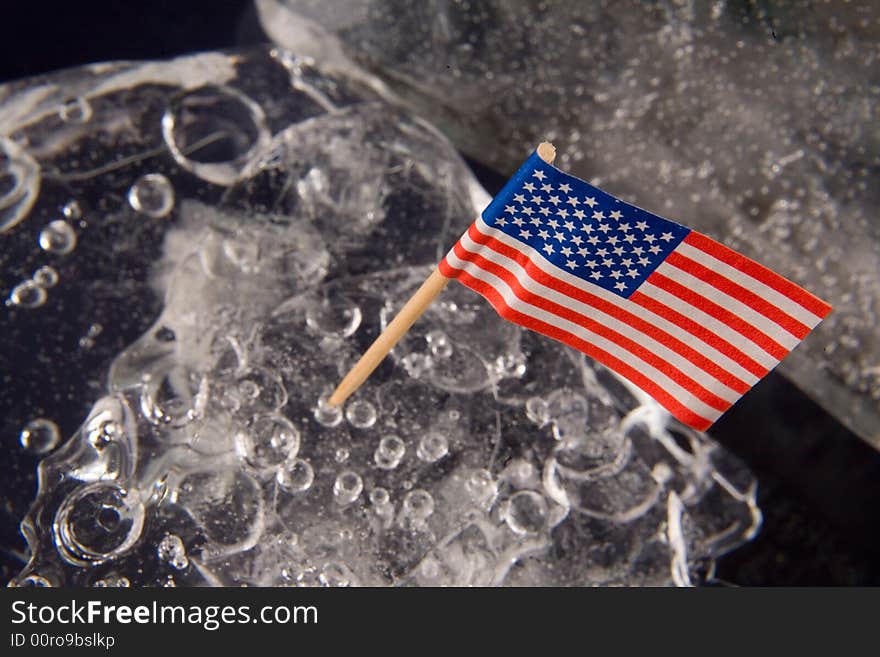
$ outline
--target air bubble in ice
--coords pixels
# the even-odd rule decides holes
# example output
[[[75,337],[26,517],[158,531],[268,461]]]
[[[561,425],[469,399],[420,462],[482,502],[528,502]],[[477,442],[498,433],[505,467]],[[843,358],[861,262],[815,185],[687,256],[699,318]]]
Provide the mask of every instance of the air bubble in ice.
[[[101,451],[110,444],[119,439],[123,431],[122,427],[108,413],[97,414],[86,426],[86,438],[89,444],[97,450]]]
[[[523,355],[505,354],[500,356],[494,361],[493,368],[496,375],[500,378],[518,378],[522,377],[526,370],[525,361]]]
[[[363,489],[363,481],[360,475],[353,471],[349,470],[340,473],[335,480],[333,488],[334,501],[341,506],[349,505],[358,499]]]
[[[479,506],[488,506],[495,497],[497,490],[497,485],[490,472],[484,469],[479,469],[472,472],[466,481],[465,487],[474,502]]]
[[[70,563],[81,566],[99,563],[122,554],[134,545],[140,536],[144,520],[145,512],[136,489],[126,489],[115,483],[97,482],[82,487],[66,499],[59,508],[53,524],[56,545],[62,557]]]
[[[374,460],[377,467],[388,470],[395,469],[400,463],[405,453],[406,449],[404,442],[397,436],[392,435],[383,437],[374,453]]]
[[[421,437],[417,446],[416,453],[417,457],[421,460],[430,463],[436,462],[448,454],[448,440],[445,435],[435,432],[429,432]]]
[[[104,328],[99,324],[92,324],[87,331],[86,335],[80,338],[78,342],[79,346],[86,349],[93,347],[95,343],[95,339],[101,332]]]
[[[451,356],[453,349],[452,345],[447,336],[444,332],[437,330],[429,331],[425,338],[432,355],[438,358],[448,358]]]
[[[426,520],[434,511],[434,500],[430,493],[422,489],[416,489],[409,492],[404,496],[402,506],[404,515],[416,522],[420,522]]]
[[[276,475],[276,482],[284,489],[294,493],[306,491],[311,487],[315,476],[314,470],[308,461],[298,458],[284,463],[279,469]]]
[[[167,177],[161,174],[151,173],[139,178],[130,188],[127,196],[129,204],[135,211],[154,218],[161,218],[167,216],[174,207],[174,189]]]
[[[51,420],[44,418],[38,418],[28,422],[22,430],[19,439],[22,446],[26,449],[37,454],[44,454],[52,450],[58,443],[60,433],[57,425]]]
[[[242,457],[251,465],[258,468],[274,467],[289,459],[295,458],[299,450],[300,444],[300,437],[299,432],[292,422],[283,416],[275,414],[259,415],[244,429],[236,433],[235,437],[236,447]]]
[[[239,391],[241,395],[241,403],[243,409],[256,412],[263,411],[277,411],[287,404],[288,398],[287,390],[282,379],[276,371],[262,367],[253,367],[244,374],[238,380]]]
[[[509,482],[515,488],[526,488],[537,480],[537,471],[535,467],[532,463],[525,459],[512,459],[506,466],[501,474],[501,478]]]
[[[349,423],[353,426],[360,429],[366,429],[375,425],[377,418],[376,408],[369,402],[362,400],[350,402],[346,409],[345,416]]]
[[[323,426],[333,428],[341,423],[343,415],[342,409],[338,406],[332,406],[327,402],[327,398],[323,397],[318,400],[313,412],[315,419]]]
[[[334,452],[334,460],[338,463],[342,463],[346,462],[349,458],[351,454],[349,449],[345,447],[338,447]]]
[[[61,120],[67,123],[85,123],[92,117],[93,111],[89,101],[83,97],[67,100],[59,109],[59,116]]]
[[[45,289],[32,280],[29,279],[15,286],[11,292],[6,304],[10,306],[16,306],[24,308],[35,308],[43,305],[48,297]]]
[[[239,180],[246,164],[267,147],[271,139],[264,112],[259,104],[235,89],[224,86],[207,85],[199,88],[182,92],[172,99],[162,118],[162,131],[165,142],[175,160],[186,170],[211,183],[228,186]]]
[[[176,428],[182,427],[201,416],[204,410],[208,393],[206,379],[188,371],[183,368],[176,368],[165,374],[152,378],[144,384],[141,392],[140,405],[144,417],[154,424],[159,425],[166,424]],[[100,332],[100,326],[95,330],[91,329],[85,339],[92,341]]]
[[[431,367],[431,362],[430,358],[423,354],[417,353],[410,353],[403,357],[400,361],[407,373],[412,377],[417,379],[422,377]]]
[[[324,298],[317,300],[308,306],[305,314],[307,326],[317,334],[328,337],[345,338],[354,334],[360,325],[362,318],[360,307],[345,297],[335,296],[330,298]]]
[[[69,220],[76,220],[82,218],[82,210],[80,204],[75,200],[71,200],[62,207],[62,213],[65,218]]]
[[[517,534],[534,534],[540,532],[544,527],[547,521],[548,509],[547,503],[544,497],[535,491],[525,490],[516,493],[507,500],[502,510],[502,516],[510,529]]]
[[[93,587],[100,588],[129,588],[131,585],[130,581],[127,577],[118,575],[109,575],[111,576],[96,580],[93,585]]]
[[[40,184],[40,168],[36,161],[14,141],[0,137],[0,233],[7,231],[16,225],[28,215],[38,195]]]
[[[35,271],[32,277],[34,283],[43,288],[50,288],[56,285],[59,279],[57,271],[50,266],[42,266]]]
[[[37,574],[31,574],[10,584],[10,586],[13,586],[21,588],[30,587],[36,588],[53,587],[51,581],[47,578]]]
[[[375,487],[370,491],[369,496],[370,503],[374,506],[379,507],[384,507],[390,503],[390,496],[387,489],[380,487]]]
[[[187,556],[185,547],[181,538],[175,534],[166,534],[162,539],[157,547],[157,555],[159,560],[167,563],[177,570],[181,570],[186,569],[189,565],[189,560]]]
[[[38,241],[41,248],[48,252],[62,255],[67,254],[74,250],[77,242],[77,236],[73,229],[66,221],[58,219],[51,222],[40,232]]]

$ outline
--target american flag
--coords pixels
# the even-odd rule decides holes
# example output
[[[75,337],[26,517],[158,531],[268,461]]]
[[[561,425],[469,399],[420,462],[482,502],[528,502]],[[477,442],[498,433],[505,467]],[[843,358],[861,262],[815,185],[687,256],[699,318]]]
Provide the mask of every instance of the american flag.
[[[457,280],[485,297],[502,317],[572,346],[623,376],[649,394],[679,420],[701,431],[706,429],[796,346],[831,309],[828,304],[763,266],[697,232],[626,203],[546,163],[535,153],[530,157],[439,264],[440,274]]]

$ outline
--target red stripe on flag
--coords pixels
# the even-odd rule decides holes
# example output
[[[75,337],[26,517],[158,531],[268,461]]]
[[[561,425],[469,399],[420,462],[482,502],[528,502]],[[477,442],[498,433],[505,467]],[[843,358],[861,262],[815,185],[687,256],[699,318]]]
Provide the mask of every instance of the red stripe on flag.
[[[700,431],[704,431],[713,423],[689,409],[653,381],[613,355],[561,329],[519,312],[509,307],[501,295],[491,286],[473,277],[465,271],[452,268],[444,258],[439,264],[440,273],[449,278],[455,278],[487,299],[500,316],[535,331],[562,342],[586,354],[622,375],[649,394],[667,409],[676,418]]]
[[[832,310],[831,306],[802,288],[762,265],[696,231],[691,231],[683,241],[750,276],[787,297],[818,317],[823,318]]]
[[[655,270],[646,280],[650,283],[670,293],[725,324],[751,341],[779,361],[789,352],[786,348],[758,329],[730,311],[713,302],[701,295],[688,289],[679,283]]]
[[[699,263],[679,253],[673,251],[664,261],[690,274],[748,306],[757,312],[771,320],[789,333],[801,340],[810,332],[810,328],[787,314],[754,292],[749,290]]]
[[[641,292],[637,291],[630,296],[629,300],[673,323],[723,354],[757,377],[762,378],[767,374],[769,370],[730,343],[702,325],[673,309]]]
[[[528,268],[514,256],[523,254],[492,237],[482,233],[472,225],[468,230],[468,236],[474,241],[506,257],[516,260],[533,280],[566,296],[571,297],[586,305],[592,306],[639,331],[654,338],[729,388],[741,394],[747,392],[751,386],[685,343],[656,326],[616,305],[550,275],[532,263],[531,259],[526,256],[528,263],[533,265]],[[457,255],[463,259],[467,259],[456,249],[461,245],[457,243],[454,248]]]
[[[631,339],[601,324],[593,319],[527,290],[509,270],[467,250],[458,241],[452,249],[460,259],[471,263],[483,270],[495,275],[506,283],[521,301],[563,318],[609,340],[664,374],[676,383],[706,404],[722,412],[729,408],[730,403],[707,389],[664,359]]]

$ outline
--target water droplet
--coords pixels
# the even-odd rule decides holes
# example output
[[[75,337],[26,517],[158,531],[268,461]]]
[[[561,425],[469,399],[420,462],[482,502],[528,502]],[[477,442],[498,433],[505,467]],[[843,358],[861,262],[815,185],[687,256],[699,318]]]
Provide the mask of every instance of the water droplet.
[[[160,561],[168,563],[176,570],[182,570],[188,568],[189,562],[184,544],[180,537],[174,534],[166,534],[157,547],[157,555]]]
[[[141,391],[140,404],[141,412],[147,420],[156,425],[169,425],[176,428],[180,428],[201,417],[207,402],[208,388],[207,380],[194,372],[187,372],[183,367],[177,367],[162,375],[153,377],[145,383]],[[94,344],[94,337],[100,333],[100,325],[93,325],[84,339],[86,344]]]
[[[495,360],[493,369],[499,378],[520,378],[526,372],[526,366],[524,357],[520,354],[506,354],[499,357]]]
[[[361,309],[352,301],[344,297],[337,296],[330,298],[322,298],[307,306],[305,315],[307,326],[317,334],[328,337],[345,338],[355,333],[362,321]]]
[[[345,416],[349,423],[353,426],[360,429],[367,429],[371,427],[376,423],[377,417],[377,413],[375,407],[370,402],[359,400],[351,403],[347,406]]]
[[[448,440],[443,434],[432,432],[425,435],[421,438],[417,447],[416,454],[420,460],[431,463],[436,462],[448,454]]]
[[[524,459],[513,459],[507,464],[500,476],[516,488],[524,488],[533,484],[537,476],[537,471],[532,463]]]
[[[280,375],[272,369],[261,367],[251,367],[248,371],[239,377],[238,382],[241,404],[243,409],[255,413],[262,411],[277,411],[287,404],[288,398],[287,390]]]
[[[328,404],[326,397],[322,397],[318,401],[316,406],[313,411],[315,419],[322,425],[326,427],[335,427],[341,423],[343,415],[342,409],[338,406],[332,406]]]
[[[238,388],[239,393],[242,398],[252,400],[258,398],[260,393],[260,388],[258,384],[251,380],[244,380],[239,383]]]
[[[430,493],[422,489],[415,489],[406,494],[402,502],[403,513],[411,519],[418,522],[426,519],[434,512],[434,500]]]
[[[39,233],[39,244],[45,251],[62,255],[70,253],[75,248],[77,241],[77,237],[72,227],[66,221],[58,219],[51,222]]]
[[[36,161],[14,141],[0,137],[0,233],[7,231],[16,225],[28,215],[38,195],[40,184],[40,168]]]
[[[140,537],[145,515],[145,511],[136,489],[126,489],[114,483],[97,482],[83,487],[67,498],[58,510],[53,525],[56,545],[63,558],[72,564],[83,566],[100,563],[123,553],[133,546]]]
[[[59,110],[59,116],[62,121],[69,123],[85,123],[92,117],[93,111],[89,101],[83,97],[70,99],[63,104]]]
[[[509,528],[517,534],[534,534],[539,532],[545,527],[547,518],[548,508],[545,498],[536,491],[518,491],[508,499],[502,511],[502,515]]]
[[[154,218],[161,218],[167,216],[174,207],[174,189],[167,177],[161,174],[151,173],[140,177],[130,188],[127,197],[130,205],[135,211]]]
[[[120,439],[124,432],[120,424],[114,419],[109,411],[98,414],[87,423],[85,433],[87,442],[99,452],[113,442]]]
[[[32,280],[27,280],[16,286],[12,291],[6,303],[11,306],[17,306],[25,308],[33,308],[41,306],[45,303],[47,296],[46,290]]]
[[[38,574],[30,574],[19,580],[15,580],[9,585],[11,586],[23,588],[28,588],[32,587],[35,588],[52,587],[53,586],[50,580]]]
[[[128,588],[131,586],[130,581],[127,577],[118,575],[110,575],[110,576],[94,581],[93,587],[100,588]]]
[[[307,461],[298,458],[283,464],[278,471],[276,477],[277,483],[284,489],[294,493],[308,490],[312,485],[315,475],[313,467]]]
[[[239,180],[246,165],[270,145],[271,137],[261,105],[231,87],[208,85],[199,88],[182,92],[173,97],[162,118],[162,135],[173,157],[183,168],[206,181],[220,185],[229,186]]]
[[[375,487],[370,491],[369,496],[370,503],[374,506],[379,507],[384,507],[390,503],[390,495],[387,489],[380,487]]]
[[[471,473],[465,484],[466,489],[476,503],[481,506],[485,506],[491,503],[497,492],[497,486],[491,474],[486,469],[480,469]]]
[[[405,444],[399,437],[393,435],[384,437],[380,440],[379,445],[374,454],[374,460],[378,468],[390,470],[396,468],[400,463],[406,451]]]
[[[53,421],[43,418],[37,418],[27,423],[20,433],[20,443],[24,448],[37,454],[44,454],[54,449],[58,442],[60,433],[58,427]]]
[[[240,455],[251,465],[259,468],[274,467],[289,459],[295,458],[299,450],[300,442],[299,432],[291,421],[281,415],[258,415],[248,426],[245,430],[237,432],[235,436],[236,447]]]
[[[432,330],[426,336],[426,341],[433,356],[440,358],[449,358],[452,354],[453,348],[447,336],[444,332],[437,330]]]
[[[62,207],[62,213],[65,218],[71,220],[76,220],[82,218],[82,208],[76,200],[71,200]]]
[[[360,475],[353,471],[348,470],[343,472],[338,475],[334,483],[333,489],[334,499],[336,503],[342,506],[353,503],[360,495],[363,489],[363,481]]]
[[[430,368],[432,363],[431,359],[424,354],[418,353],[410,353],[403,357],[400,361],[404,368],[410,376],[417,379],[424,375]]]
[[[32,278],[34,283],[43,288],[50,288],[56,285],[59,279],[57,271],[50,266],[42,266],[34,272]]]

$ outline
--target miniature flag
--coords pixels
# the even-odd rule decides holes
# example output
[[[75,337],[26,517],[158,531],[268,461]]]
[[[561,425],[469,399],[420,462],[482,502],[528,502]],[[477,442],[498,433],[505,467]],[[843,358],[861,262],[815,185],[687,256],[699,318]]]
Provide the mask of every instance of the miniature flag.
[[[832,308],[827,303],[761,265],[695,231],[626,203],[579,179],[562,172],[533,154],[439,264],[439,272],[484,295],[502,317],[572,346],[620,374],[652,396],[676,418],[703,431],[786,356]]]

